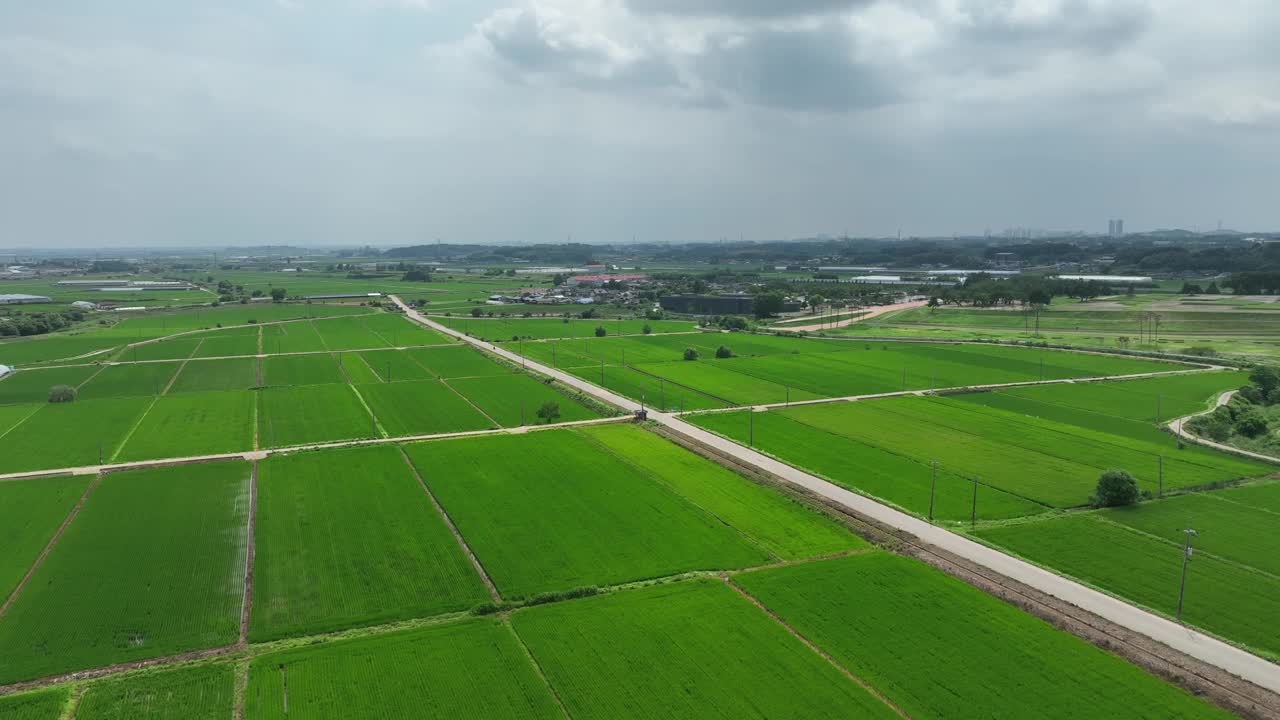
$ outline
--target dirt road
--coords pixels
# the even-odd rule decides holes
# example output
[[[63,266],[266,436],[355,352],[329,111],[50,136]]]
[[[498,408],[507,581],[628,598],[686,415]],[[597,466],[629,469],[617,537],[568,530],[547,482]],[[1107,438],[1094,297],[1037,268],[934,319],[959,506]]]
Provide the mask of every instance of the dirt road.
[[[872,520],[911,534],[923,541],[1011,579],[1069,603],[1273,692],[1280,692],[1280,667],[1259,657],[1197,631],[1131,605],[1113,597],[874,501],[692,425],[670,414],[650,411],[648,417],[672,430],[747,464],[757,467],[786,482],[826,498]],[[639,404],[576,377],[533,361],[523,360],[530,367],[609,404],[633,412],[641,409]],[[497,346],[470,338],[429,320],[405,304],[397,296],[389,296],[414,320],[515,362],[523,362],[521,357]]]

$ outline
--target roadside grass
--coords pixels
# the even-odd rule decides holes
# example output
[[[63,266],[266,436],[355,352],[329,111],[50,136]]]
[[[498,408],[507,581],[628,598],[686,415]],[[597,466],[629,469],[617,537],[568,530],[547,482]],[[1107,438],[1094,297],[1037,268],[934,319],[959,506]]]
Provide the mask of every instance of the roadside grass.
[[[170,389],[169,394],[196,392],[246,390],[258,386],[258,361],[255,357],[217,360],[193,360],[186,363]]]
[[[1134,531],[1094,513],[979,530],[974,535],[1032,561],[1111,592],[1127,600],[1172,616],[1176,611],[1182,561],[1181,544]],[[1272,655],[1280,657],[1280,627],[1273,620],[1280,615],[1280,578],[1202,553],[1195,555],[1189,566],[1183,618],[1190,624]],[[1202,526],[1205,537],[1223,529],[1224,521]],[[1174,516],[1177,524],[1185,527],[1186,518]]]
[[[0,404],[15,404],[41,402],[47,402],[52,387],[59,385],[79,386],[100,370],[98,366],[74,366],[56,368],[20,370],[0,379]]]
[[[977,710],[990,717],[1226,718],[1230,715],[1120,659],[1021,610],[915,560],[885,553],[868,554],[735,575],[732,580],[842,665],[893,701],[911,717],[971,718]]]
[[[82,495],[91,480],[90,476],[67,476],[60,477],[0,482],[0,548],[5,549],[0,555],[0,603],[3,603],[38,557],[64,519]]]
[[[263,359],[263,381],[265,385],[274,387],[315,385],[346,382],[335,359],[331,354],[322,354],[269,357]]]
[[[818,557],[867,548],[869,544],[851,531],[828,517],[787,497],[777,490],[758,485],[653,433],[636,431],[633,427],[621,425],[579,428],[575,431],[597,442],[599,446],[638,468],[654,480],[735,528],[771,553],[784,560]]]
[[[232,715],[234,700],[234,671],[231,665],[205,665],[173,670],[161,670],[93,684],[86,690],[75,710],[75,720],[224,720]]]
[[[222,392],[183,393],[158,398],[122,447],[116,459],[121,462],[174,457],[185,457],[249,451],[253,449],[253,417],[256,394],[248,391],[226,391]]]
[[[456,718],[464,720],[552,720],[562,717],[552,696],[510,630],[496,619],[480,619],[432,626],[407,632],[294,649],[255,658],[250,665],[245,716],[257,720],[348,720],[352,718]],[[285,681],[289,708],[285,710]]]
[[[463,610],[489,598],[484,585],[396,447],[387,445],[274,456],[259,464],[259,513],[256,529],[256,557],[253,612],[250,637],[254,642]]]
[[[583,720],[622,718],[782,718],[807,719],[840,718],[898,718],[888,707],[723,583],[707,579],[635,590],[517,611],[511,621],[573,717]]]
[[[378,436],[371,417],[352,388],[345,384],[329,384],[288,387],[270,387],[257,393],[258,411],[257,416],[259,447],[285,447],[373,437]]]
[[[0,623],[0,684],[228,644],[237,640],[245,554],[249,466],[238,461],[115,473],[104,478]]]
[[[461,397],[440,382],[435,380],[387,384],[361,385],[358,389],[384,429],[393,437],[489,429],[494,425]]]
[[[45,404],[19,425],[0,437],[0,472],[12,472],[92,465],[110,461],[129,432],[152,403],[152,398],[112,398],[59,404]]]
[[[558,405],[560,416],[552,422],[566,422],[599,418],[597,413],[527,374],[520,373],[491,377],[448,380],[447,384],[481,409],[484,413],[504,427],[547,424],[535,414],[544,403],[553,403]]]
[[[693,571],[761,565],[771,558],[728,526],[695,507],[580,435],[567,431],[547,431],[524,435],[505,435],[420,443],[407,446],[406,451],[504,597],[514,599],[587,585],[608,585]]]

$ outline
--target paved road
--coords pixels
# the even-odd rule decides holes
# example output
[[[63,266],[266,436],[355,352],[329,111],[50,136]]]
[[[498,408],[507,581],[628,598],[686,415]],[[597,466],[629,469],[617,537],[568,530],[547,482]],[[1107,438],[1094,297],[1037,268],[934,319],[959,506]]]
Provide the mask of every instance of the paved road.
[[[796,485],[836,502],[868,518],[911,534],[925,542],[1069,603],[1274,692],[1280,692],[1280,667],[1250,653],[1031,564],[1003,553],[852,492],[694,426],[670,414],[650,411],[649,418],[673,430]],[[390,296],[410,318],[476,346],[482,347],[513,362],[524,362],[535,370],[616,406],[633,412],[640,409],[639,404],[573,376],[527,359],[492,344],[473,339],[429,320],[405,304],[397,296]]]
[[[780,326],[776,329],[795,332],[804,331],[814,332],[823,330],[843,327],[868,320],[875,317],[895,311],[922,307],[927,304],[927,300],[918,300],[872,308],[864,314],[853,318],[827,323],[818,323],[801,326]]]
[[[1230,391],[1220,395],[1217,399],[1214,408],[1175,419],[1166,425],[1177,436],[1197,444],[1209,447],[1231,454],[1239,455],[1274,464],[1280,463],[1280,458],[1270,455],[1250,451],[1210,440],[1197,435],[1185,429],[1185,423],[1193,418],[1208,414],[1220,407],[1228,404],[1238,391]]]

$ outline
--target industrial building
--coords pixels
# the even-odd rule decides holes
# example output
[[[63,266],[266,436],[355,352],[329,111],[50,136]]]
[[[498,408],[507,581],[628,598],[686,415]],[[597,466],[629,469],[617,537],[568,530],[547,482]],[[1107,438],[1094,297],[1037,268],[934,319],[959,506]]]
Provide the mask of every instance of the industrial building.
[[[747,295],[673,295],[659,298],[659,304],[663,309],[673,313],[699,315],[748,315],[754,313],[754,297]]]
[[[0,305],[40,304],[53,302],[50,297],[25,294],[0,294]]]

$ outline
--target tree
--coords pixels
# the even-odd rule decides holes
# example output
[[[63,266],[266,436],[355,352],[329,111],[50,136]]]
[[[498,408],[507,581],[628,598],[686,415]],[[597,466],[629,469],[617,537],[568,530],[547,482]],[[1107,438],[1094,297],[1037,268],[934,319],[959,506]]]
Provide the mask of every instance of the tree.
[[[730,349],[723,345],[720,345],[716,352],[716,359],[724,359],[733,357],[733,353]]]
[[[484,312],[482,308],[478,307],[473,307],[470,312],[471,316],[477,318],[481,317]]]
[[[48,399],[49,403],[66,403],[73,402],[77,396],[77,392],[74,387],[66,385],[56,385],[51,387]]]
[[[1280,367],[1265,365],[1255,368],[1250,374],[1249,379],[1259,390],[1264,402],[1268,404],[1272,404],[1280,400]]]
[[[555,402],[547,402],[542,404],[540,408],[536,411],[536,416],[545,423],[549,424],[561,417],[559,404]]]
[[[594,332],[596,337],[602,337],[606,336],[607,332],[604,326],[601,325],[596,327]]]
[[[698,351],[692,347],[687,347],[683,353],[683,359],[687,361],[694,361],[698,359],[699,355]]]
[[[1250,438],[1256,438],[1265,434],[1268,430],[1267,418],[1260,409],[1255,406],[1250,406],[1238,413],[1236,419],[1236,429],[1240,434]]]
[[[784,304],[784,297],[779,293],[775,293],[771,292],[758,295],[754,298],[754,313],[759,318],[764,318],[772,316],[782,312]]]
[[[928,299],[927,307],[934,309],[938,308],[941,304],[939,299],[937,296],[933,296]]]
[[[271,288],[270,294],[273,302],[278,303],[284,301],[287,295],[286,289],[282,288]]]
[[[1217,281],[1211,281],[1209,285],[1205,289],[1205,294],[1217,295],[1221,292],[1216,282]]]
[[[1193,294],[1202,294],[1204,291],[1200,284],[1184,281],[1180,294],[1188,295]]]
[[[1139,496],[1139,491],[1136,479],[1125,470],[1117,469],[1105,471],[1099,478],[1094,495],[1091,499],[1092,504],[1098,507],[1112,507],[1132,505],[1138,502]]]
[[[432,279],[430,274],[422,270],[415,269],[405,272],[401,279],[403,282],[431,282]]]
[[[647,335],[653,333],[652,328],[649,324],[645,324],[642,329],[642,334]]]

